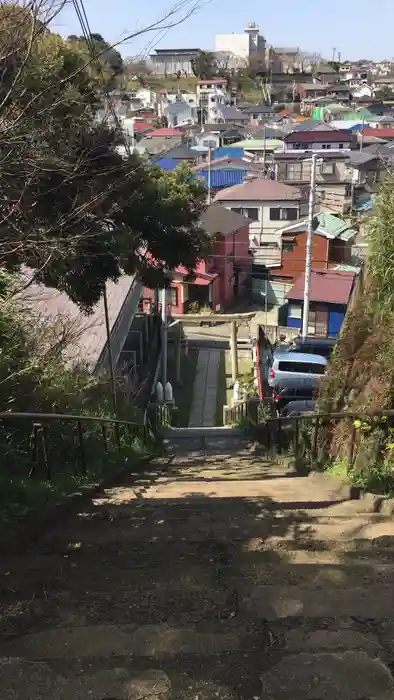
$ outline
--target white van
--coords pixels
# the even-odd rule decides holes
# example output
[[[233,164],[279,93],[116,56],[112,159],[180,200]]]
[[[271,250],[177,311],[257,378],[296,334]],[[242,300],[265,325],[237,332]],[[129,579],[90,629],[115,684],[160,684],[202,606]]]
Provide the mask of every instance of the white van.
[[[268,377],[268,384],[272,387],[280,382],[284,383],[288,379],[301,379],[299,380],[313,378],[320,379],[325,373],[328,361],[325,357],[319,355],[296,352],[279,352],[273,355],[270,369]]]

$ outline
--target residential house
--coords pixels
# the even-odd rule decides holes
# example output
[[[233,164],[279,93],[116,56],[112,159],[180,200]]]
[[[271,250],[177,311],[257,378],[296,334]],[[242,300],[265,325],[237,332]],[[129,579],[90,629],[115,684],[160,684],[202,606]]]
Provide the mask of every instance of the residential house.
[[[215,123],[224,123],[228,125],[237,125],[242,126],[248,124],[249,120],[249,116],[240,110],[236,107],[231,105],[226,105],[218,104],[211,107],[211,116]]]
[[[245,128],[245,138],[250,139],[259,139],[264,138],[268,139],[271,138],[278,139],[282,140],[288,132],[290,131],[272,127],[270,124],[266,125],[258,124],[260,125],[253,125]]]
[[[173,280],[167,293],[168,307],[170,313],[185,313],[195,304],[201,307],[209,307],[218,311],[230,309],[238,304],[248,295],[251,281],[252,259],[249,253],[249,221],[243,216],[233,212],[217,204],[212,204],[201,216],[200,224],[214,239],[212,253],[210,259],[199,262],[192,275],[184,266],[179,266],[173,273]],[[153,297],[154,291],[144,289],[144,298]]]
[[[231,145],[243,138],[243,130],[239,127],[233,127],[226,123],[219,123],[215,124],[205,124],[202,131],[193,135],[193,145],[201,149],[206,149],[210,148],[216,149],[227,145]]]
[[[380,128],[382,127],[374,128],[368,127],[363,129],[360,134],[365,140],[365,137],[372,137],[381,139],[382,141],[389,142],[394,140],[394,128]]]
[[[345,174],[348,180],[352,183],[353,189],[352,204],[354,204],[355,200],[366,191],[370,193],[377,190],[387,174],[387,163],[384,158],[375,153],[364,150],[362,151],[353,151],[350,156],[346,166]],[[389,159],[392,163],[393,154]]]
[[[316,169],[316,201],[320,209],[342,214],[351,208],[352,182],[352,175],[346,168],[353,151],[343,150],[334,151],[328,150],[321,151]],[[281,152],[276,151],[268,163],[271,174],[275,179],[286,184],[301,187],[306,195],[310,188],[311,176],[311,156],[309,151],[299,151],[295,149]]]
[[[165,156],[160,156],[152,159],[153,164],[157,165],[166,170],[171,171],[183,163],[193,166],[196,164],[200,157],[200,155],[196,151],[183,146],[172,148]]]
[[[181,145],[182,143],[183,135],[181,131],[169,128],[160,128],[152,131],[147,134],[141,139],[137,145],[137,149],[139,153],[154,156],[164,154],[173,148]]]
[[[246,180],[243,184],[219,191],[214,200],[235,212],[247,217],[250,221],[250,249],[253,255],[253,263],[270,267],[281,264],[280,236],[278,232],[283,226],[283,221],[296,221],[306,213],[306,199],[301,190],[276,181],[257,176]]]
[[[356,280],[356,273],[337,270],[318,270],[312,269],[310,280],[310,301],[308,325],[308,335],[315,335],[319,337],[335,337],[339,335]],[[293,328],[302,329],[303,304],[305,280],[305,274],[301,274],[297,279],[287,294],[288,304],[288,311],[287,326]]]
[[[242,107],[242,111],[248,116],[250,124],[258,124],[261,119],[269,119],[275,117],[276,113],[275,108],[269,105],[263,104],[256,104]]]
[[[197,123],[197,104],[191,104],[180,98],[172,102],[164,101],[160,103],[158,112],[160,116],[164,116],[167,120],[168,127],[173,128],[184,125],[189,124]]]
[[[293,132],[284,137],[284,146],[286,151],[296,150],[301,151],[312,151],[343,150],[349,150],[356,145],[356,140],[352,133],[347,130],[336,130],[328,129],[324,131],[309,131]]]
[[[327,63],[319,63],[314,69],[314,76],[323,83],[327,85],[328,84],[336,83],[338,80],[338,73],[332,66]]]
[[[311,118],[309,118],[299,122],[295,123],[290,126],[289,131],[291,133],[307,131],[321,131],[326,132],[334,129],[333,128],[332,125],[324,121]]]
[[[211,161],[209,166],[207,161],[196,165],[193,169],[196,173],[197,177],[201,178],[213,192],[217,192],[222,189],[243,183],[248,174],[257,174],[262,175],[262,169],[259,164],[255,164],[239,158],[230,158],[222,157]]]
[[[258,298],[267,293],[267,302],[270,309],[275,308],[280,325],[286,325],[287,313],[287,293],[301,273],[305,270],[306,249],[308,234],[308,224],[307,219],[302,219],[279,230],[279,234],[281,238],[281,265],[271,269],[267,279],[253,278],[253,296]],[[340,264],[347,264],[353,261],[353,250],[352,245],[356,238],[357,234],[351,223],[332,213],[320,212],[314,218],[315,229],[312,239],[312,265],[314,269],[328,269]]]
[[[244,156],[252,160],[255,159],[264,159],[265,154],[274,152],[279,148],[283,148],[284,142],[283,140],[276,138],[264,138],[256,139],[252,138],[236,142],[231,146],[238,149],[242,148],[244,152]]]

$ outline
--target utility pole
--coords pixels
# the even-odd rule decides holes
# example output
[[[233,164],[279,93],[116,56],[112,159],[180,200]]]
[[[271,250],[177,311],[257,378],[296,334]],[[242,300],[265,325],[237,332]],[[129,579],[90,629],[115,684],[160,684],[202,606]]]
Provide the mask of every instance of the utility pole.
[[[309,313],[310,291],[310,281],[311,273],[312,253],[313,231],[314,208],[315,202],[317,155],[317,154],[312,155],[311,177],[309,198],[308,219],[308,230],[306,250],[305,273],[304,296],[302,327],[302,337],[307,337],[308,333]]]
[[[364,129],[364,118],[362,118],[362,126],[360,134],[360,152],[364,151],[363,150],[364,140],[364,133],[363,135]]]
[[[106,287],[104,285],[103,299],[107,341],[108,353],[108,361],[110,373],[111,385],[112,401],[115,418],[117,418],[117,402],[116,383],[114,363],[112,348],[111,331],[110,326],[108,305],[108,301]]]
[[[210,205],[212,201],[212,194],[211,179],[212,171],[211,167],[212,159],[212,151],[211,147],[209,147],[208,152],[208,171],[207,176],[208,174],[207,183],[208,190],[207,201],[208,205]]]
[[[266,169],[266,126],[264,123],[263,134],[263,164],[264,176],[266,176],[265,167]]]
[[[166,290],[164,287],[161,291],[161,306],[162,326],[161,330],[162,344],[162,381],[163,389],[165,389],[167,382],[167,344],[168,340],[167,335],[167,295]]]

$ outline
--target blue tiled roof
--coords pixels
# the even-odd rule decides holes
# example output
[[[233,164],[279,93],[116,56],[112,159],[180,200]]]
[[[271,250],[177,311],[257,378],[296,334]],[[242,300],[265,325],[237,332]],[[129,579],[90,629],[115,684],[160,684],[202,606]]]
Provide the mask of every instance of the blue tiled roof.
[[[179,160],[164,157],[162,158],[158,158],[154,160],[153,161],[154,165],[156,165],[168,171],[173,171],[180,164]]]
[[[213,153],[213,158],[215,159],[224,157],[227,158],[243,158],[244,154],[244,150],[243,148],[224,146],[225,147],[220,147],[216,149]]]
[[[246,171],[242,169],[218,170],[213,169],[211,172],[211,187],[216,188],[229,187],[234,185],[243,184]],[[208,170],[203,170],[198,173],[198,177],[208,183]]]

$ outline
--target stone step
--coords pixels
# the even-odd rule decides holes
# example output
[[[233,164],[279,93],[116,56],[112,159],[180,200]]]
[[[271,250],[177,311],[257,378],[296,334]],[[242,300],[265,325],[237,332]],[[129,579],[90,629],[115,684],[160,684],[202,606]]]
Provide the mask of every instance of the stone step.
[[[278,582],[277,586],[262,585],[253,587],[239,602],[239,610],[242,615],[251,615],[258,619],[271,620],[276,620],[284,618],[328,618],[355,617],[382,620],[394,617],[394,598],[391,585],[372,583],[368,586],[347,588],[343,586],[336,588],[325,585],[320,588],[312,588],[308,586],[290,586],[282,585]]]
[[[394,683],[392,675],[388,667],[379,659],[369,657],[366,652],[356,650],[333,653],[324,652],[312,654],[297,654],[283,657],[279,663],[262,675],[262,697],[266,700],[392,700],[394,692]]]
[[[359,515],[356,520],[340,517],[309,517],[308,513],[302,513],[289,517],[285,513],[273,512],[257,514],[248,518],[234,514],[232,519],[214,519],[209,514],[201,512],[197,514],[191,513],[184,519],[174,519],[170,521],[160,517],[147,522],[141,522],[124,514],[119,518],[116,513],[108,518],[87,517],[77,522],[73,529],[71,543],[69,531],[61,532],[55,537],[52,532],[42,539],[42,543],[51,542],[61,549],[74,546],[83,547],[94,544],[98,545],[129,542],[156,543],[165,543],[174,542],[184,545],[212,540],[219,542],[232,542],[239,547],[241,542],[248,552],[263,549],[319,549],[326,543],[334,542],[335,546],[344,542],[363,543],[368,540],[378,542],[386,546],[394,546],[394,519],[367,514],[363,516]]]
[[[243,642],[239,633],[224,630],[203,632],[197,631],[192,627],[163,623],[156,625],[96,625],[58,629],[29,634],[8,643],[4,650],[0,649],[0,654],[5,653],[11,656],[21,657],[33,660],[88,658],[108,658],[130,656],[154,657],[158,660],[183,655],[200,655],[204,656],[240,651]]]

